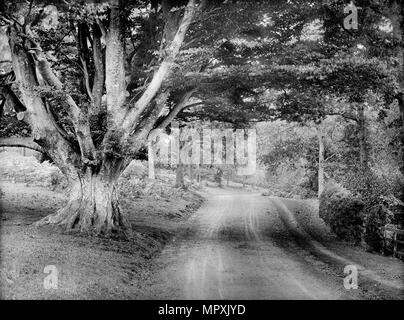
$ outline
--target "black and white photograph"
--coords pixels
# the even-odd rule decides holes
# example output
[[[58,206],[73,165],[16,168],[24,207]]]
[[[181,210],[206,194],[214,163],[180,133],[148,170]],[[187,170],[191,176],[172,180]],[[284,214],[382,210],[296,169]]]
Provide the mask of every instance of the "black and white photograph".
[[[246,318],[254,311],[248,301],[260,301],[260,308],[272,300],[404,300],[404,2],[397,0],[0,0],[0,300],[129,300],[135,304],[149,303],[143,319]]]

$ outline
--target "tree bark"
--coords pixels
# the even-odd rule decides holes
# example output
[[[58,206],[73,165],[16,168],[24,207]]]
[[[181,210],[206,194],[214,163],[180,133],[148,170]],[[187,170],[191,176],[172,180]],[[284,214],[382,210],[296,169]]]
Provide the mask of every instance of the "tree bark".
[[[79,174],[77,180],[72,183],[68,203],[62,208],[54,214],[47,216],[35,224],[39,226],[50,224],[59,226],[66,231],[78,231],[90,234],[102,235],[123,234],[128,235],[130,232],[130,225],[126,217],[121,210],[119,204],[116,186],[117,174],[111,163],[98,173],[93,172],[89,166],[84,174]]]
[[[119,126],[120,122],[124,119],[125,111],[124,105],[126,97],[125,62],[125,46],[122,31],[123,28],[120,8],[121,0],[114,0],[109,2],[111,7],[109,29],[107,34],[106,45],[106,56],[105,80],[107,103],[108,117],[115,126]]]
[[[98,24],[94,22],[93,27],[93,49],[94,71],[94,78],[92,91],[93,101],[93,108],[91,108],[91,113],[97,115],[103,110],[102,105],[103,87],[104,89],[105,72],[104,59],[102,52],[102,46],[101,41],[102,33],[100,28]],[[106,110],[106,106],[104,109]]]

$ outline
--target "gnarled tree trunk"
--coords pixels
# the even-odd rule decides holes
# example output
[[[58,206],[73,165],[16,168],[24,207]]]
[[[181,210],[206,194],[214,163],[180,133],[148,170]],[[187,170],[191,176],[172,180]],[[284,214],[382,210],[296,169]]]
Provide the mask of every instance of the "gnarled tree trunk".
[[[37,225],[55,224],[67,231],[71,230],[75,230],[87,233],[102,234],[125,233],[129,232],[129,224],[124,214],[121,210],[119,206],[116,184],[118,177],[113,167],[107,165],[99,173],[88,167],[83,174],[78,174],[77,178],[71,182],[70,196],[66,205],[54,214],[48,216],[37,222]]]

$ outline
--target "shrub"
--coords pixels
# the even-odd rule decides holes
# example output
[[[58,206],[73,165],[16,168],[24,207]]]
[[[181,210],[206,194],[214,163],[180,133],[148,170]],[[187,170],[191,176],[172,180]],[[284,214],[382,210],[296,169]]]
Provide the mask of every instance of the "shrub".
[[[361,197],[364,204],[363,212],[364,224],[364,240],[369,250],[381,252],[383,248],[383,233],[382,228],[388,224],[394,223],[399,226],[401,223],[400,219],[402,216],[401,212],[403,208],[402,202],[398,198],[402,189],[403,182],[398,176],[395,180],[391,177],[381,176],[376,174],[371,170],[359,173],[351,172],[346,175],[344,185],[355,194]]]
[[[296,163],[292,164],[286,162],[279,165],[274,172],[269,172],[267,176],[268,181],[268,185],[264,187],[268,188],[268,194],[281,197],[287,197],[291,198],[298,195],[302,198],[311,198],[316,197],[317,194],[310,187],[310,171],[305,167],[305,163],[303,159],[301,159]]]
[[[354,242],[357,244],[361,241],[363,219],[362,216],[362,212],[364,205],[362,201],[354,196],[346,189],[334,182],[328,182],[326,185],[324,190],[320,197],[319,215],[330,228],[332,232],[336,234],[341,239]]]
[[[33,156],[23,156],[18,153],[6,151],[0,153],[0,163],[2,164],[0,167],[0,179],[3,180],[21,183],[25,183],[28,185],[32,185],[46,187],[53,189],[65,189],[68,185],[67,180],[57,167],[47,161],[41,163]]]
[[[390,222],[394,214],[383,205],[377,205],[366,211],[364,221],[365,232],[364,233],[364,238],[365,242],[370,250],[374,250],[380,252],[383,248],[383,232],[381,227],[384,226]]]

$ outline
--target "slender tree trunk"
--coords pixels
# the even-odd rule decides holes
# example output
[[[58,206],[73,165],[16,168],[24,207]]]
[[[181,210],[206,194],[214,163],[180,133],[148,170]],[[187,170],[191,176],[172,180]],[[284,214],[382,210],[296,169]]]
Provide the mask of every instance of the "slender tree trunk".
[[[189,167],[189,178],[191,182],[192,183],[194,179],[194,176],[192,164],[190,164]]]
[[[200,172],[200,166],[198,163],[196,166],[196,178],[198,185],[201,181]]]
[[[178,150],[178,161],[176,169],[176,180],[175,187],[178,188],[185,188],[184,175],[184,164],[183,164],[181,159],[182,149],[184,147],[184,143],[183,141],[179,141]]]
[[[319,145],[318,166],[318,197],[319,199],[321,195],[324,190],[324,135],[323,130],[320,123],[320,125],[318,128],[318,139]]]
[[[401,129],[401,145],[402,153],[401,151],[402,157],[402,164],[400,168],[400,170],[404,175],[404,90],[403,88],[403,93],[400,93],[398,97],[398,103],[401,120],[402,124]]]
[[[214,179],[217,184],[218,182],[218,187],[223,187],[222,181],[223,175],[223,170],[219,168],[218,168],[215,174],[215,175]]]
[[[177,165],[176,172],[176,180],[175,187],[179,188],[183,188],[185,187],[184,178],[184,168],[182,163],[178,163]]]
[[[404,6],[402,2],[397,0],[390,3],[390,6],[385,8],[387,10],[383,13],[390,19],[393,27],[393,36],[397,42],[403,44],[404,34]],[[402,164],[400,170],[404,175],[404,63],[401,63],[401,71],[399,75],[398,79],[400,91],[397,96],[398,103],[401,120],[401,132]],[[401,45],[397,55],[404,62],[404,55],[403,45]]]
[[[148,143],[148,173],[149,179],[155,179],[155,166],[153,144],[151,140],[149,140]]]
[[[402,130],[403,140],[404,138],[404,92],[400,94],[400,98],[398,102],[400,115],[402,121],[401,132]]]
[[[364,106],[361,104],[359,107],[358,113],[359,125],[359,139],[360,159],[360,164],[361,170],[365,170],[367,168],[368,162],[368,158],[366,132],[366,127],[364,110]]]
[[[124,232],[125,233],[130,232],[129,224],[119,206],[116,184],[119,175],[120,169],[115,168],[113,164],[109,164],[104,166],[100,172],[95,172],[89,167],[86,169],[84,174],[79,174],[77,179],[72,181],[69,200],[65,206],[55,213],[44,218],[36,223],[39,226],[49,224],[57,225],[68,231],[75,230],[91,234],[105,234],[105,235]]]

